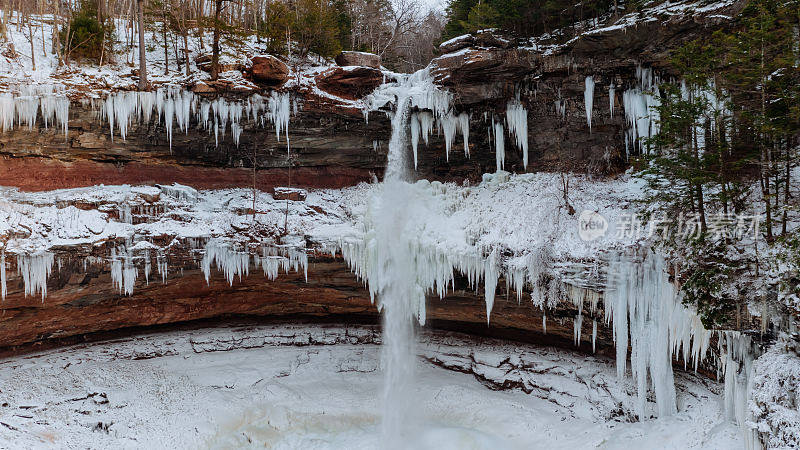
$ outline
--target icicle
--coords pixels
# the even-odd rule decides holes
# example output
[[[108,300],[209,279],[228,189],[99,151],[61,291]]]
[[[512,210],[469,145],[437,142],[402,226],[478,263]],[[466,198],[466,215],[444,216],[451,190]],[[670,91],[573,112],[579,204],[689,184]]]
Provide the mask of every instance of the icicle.
[[[7,295],[6,272],[5,251],[0,251],[0,300],[4,301]]]
[[[172,143],[173,127],[173,123],[175,108],[175,103],[174,98],[167,98],[164,104],[164,122],[169,142],[170,153],[172,153]]]
[[[484,286],[485,300],[487,315],[487,325],[490,321],[490,315],[493,308],[497,283],[499,277],[499,273],[497,267],[497,249],[494,249],[485,262],[484,277]]]
[[[595,82],[592,76],[587,76],[585,80],[585,87],[584,96],[586,115],[587,121],[590,131],[592,127],[592,118],[593,102]]]
[[[420,125],[420,131],[426,146],[429,145],[429,136],[433,130],[434,120],[433,116],[430,112],[426,111],[420,111],[417,115]]]
[[[597,327],[597,323],[596,319],[593,319],[592,326],[592,352],[595,353],[596,351],[596,347]]]
[[[496,162],[496,167],[497,171],[504,170],[505,151],[504,150],[504,135],[503,126],[501,122],[495,122],[494,125],[495,142]]]
[[[573,325],[574,325],[574,343],[576,346],[580,346],[582,326],[583,317],[579,312],[575,317]]]
[[[285,130],[285,134],[287,143],[287,151],[288,153],[289,137],[289,123],[291,108],[290,93],[279,93],[274,90],[271,94],[268,105],[269,111],[268,117],[275,127],[277,139],[280,140],[281,130]]]
[[[150,253],[148,249],[145,253],[144,258],[145,259],[144,272],[146,283],[146,285],[149,285],[149,278],[151,271],[151,264]]]
[[[543,310],[542,324],[543,330],[543,332],[546,336],[547,332],[547,319],[546,314]]]
[[[162,280],[162,284],[166,284],[166,281],[168,277],[168,267],[166,255],[157,255],[157,268]]]
[[[410,118],[411,141],[414,160],[414,167],[416,171],[418,164],[418,146],[420,131],[420,125],[418,117],[416,113],[413,113]]]
[[[469,144],[469,121],[470,117],[466,112],[462,112],[458,117],[460,127],[464,142],[464,153],[466,157],[470,157]]]
[[[514,137],[517,147],[522,150],[523,156],[523,167],[527,169],[528,159],[528,134],[527,111],[518,100],[513,100],[508,102],[506,110],[507,122],[509,129],[509,134]]]
[[[241,281],[243,275],[246,276],[249,274],[249,254],[245,252],[239,252],[231,249],[228,244],[225,244],[212,238],[207,244],[205,250],[205,254],[201,264],[202,270],[205,276],[207,283],[210,283],[210,273],[211,265],[215,263],[218,270],[222,270],[231,287],[234,279],[237,275]]]
[[[615,87],[613,81],[612,81],[609,86],[609,96],[610,118],[614,119],[613,118],[614,109],[615,103]]]
[[[448,113],[439,120],[441,124],[445,139],[446,159],[449,162],[449,155],[452,144],[454,140],[457,129],[458,122],[458,118],[451,113]]]
[[[613,263],[609,270],[608,283],[604,298],[607,323],[612,316],[617,352],[617,369],[620,376],[624,376],[627,353],[628,336],[630,332],[632,375],[636,381],[638,394],[637,410],[640,420],[647,416],[645,409],[648,384],[648,373],[656,395],[656,402],[659,416],[671,415],[677,410],[672,365],[672,357],[680,348],[684,348],[684,356],[688,355],[687,350],[691,345],[696,364],[708,348],[708,338],[697,315],[682,305],[678,290],[668,280],[663,259],[649,253],[643,262],[634,262],[624,258]]]
[[[43,253],[32,255],[18,255],[17,260],[18,272],[23,278],[25,296],[34,295],[40,291],[43,302],[47,294],[47,279],[51,273],[54,260],[54,255],[48,251]]]
[[[138,275],[138,271],[133,263],[132,255],[126,250],[117,251],[116,249],[112,249],[111,260],[111,276],[113,285],[118,288],[120,294],[128,295],[132,295],[135,285],[135,281]]]
[[[105,111],[107,120],[109,124],[110,133],[112,142],[114,141],[114,97],[110,96],[105,102],[103,106]]]

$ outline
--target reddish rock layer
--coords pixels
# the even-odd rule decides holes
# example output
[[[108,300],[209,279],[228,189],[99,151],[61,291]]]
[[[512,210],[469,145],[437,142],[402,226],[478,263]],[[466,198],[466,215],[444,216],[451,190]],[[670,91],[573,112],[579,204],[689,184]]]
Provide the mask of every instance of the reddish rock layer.
[[[109,185],[130,184],[188,184],[199,189],[217,189],[237,187],[252,187],[253,181],[252,169],[158,164],[154,165],[136,162],[120,165],[96,162],[89,160],[62,161],[45,158],[12,158],[0,156],[0,185],[16,187],[28,191],[38,191],[82,187],[103,184]],[[295,167],[291,172],[291,185],[306,188],[340,188],[354,185],[364,181],[370,181],[375,171],[341,166]],[[285,168],[268,168],[257,171],[256,183],[259,190],[269,190],[277,186],[286,186],[289,179],[289,170]]]

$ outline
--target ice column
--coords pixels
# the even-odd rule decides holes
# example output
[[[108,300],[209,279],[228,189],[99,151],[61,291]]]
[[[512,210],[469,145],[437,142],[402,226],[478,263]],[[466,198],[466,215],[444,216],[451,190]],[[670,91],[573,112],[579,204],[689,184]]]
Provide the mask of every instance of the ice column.
[[[470,153],[469,148],[469,120],[470,118],[468,113],[462,112],[458,117],[459,122],[464,144],[464,152],[465,156],[469,157]]]
[[[6,276],[5,251],[0,252],[0,300],[4,301],[7,294]]]
[[[506,112],[506,119],[509,129],[509,134],[514,137],[517,147],[521,149],[523,154],[523,166],[527,169],[528,159],[528,132],[527,111],[518,100],[513,100],[508,102]]]
[[[612,81],[609,86],[609,101],[610,113],[610,117],[613,118],[614,109],[615,101],[615,87],[613,81]]]
[[[503,126],[501,122],[495,122],[494,125],[495,149],[496,153],[496,165],[497,171],[504,170],[505,151],[504,150],[504,133]]]
[[[587,121],[590,131],[592,127],[592,118],[593,100],[595,83],[592,76],[587,76],[585,80],[585,87],[584,96],[586,115]]]

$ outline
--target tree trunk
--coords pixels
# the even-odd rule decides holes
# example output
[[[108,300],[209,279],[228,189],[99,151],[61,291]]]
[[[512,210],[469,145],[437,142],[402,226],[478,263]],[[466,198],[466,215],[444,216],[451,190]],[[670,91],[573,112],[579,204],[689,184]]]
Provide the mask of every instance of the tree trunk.
[[[790,139],[787,139],[785,157],[785,161],[786,165],[785,170],[785,178],[786,176],[785,185],[785,207],[783,212],[781,236],[787,236],[788,211],[790,199],[791,162],[790,151],[791,153],[791,148]]]
[[[60,12],[60,1],[58,0],[53,2],[53,16],[54,16],[52,37],[53,41],[53,51],[56,56],[58,60],[58,67],[60,67],[63,63],[61,52],[61,45],[59,33],[58,29]]]
[[[164,71],[165,75],[169,74],[168,53],[168,47],[166,17],[166,9],[162,13],[162,35],[164,43],[163,46],[164,50],[164,54],[165,64]]]
[[[771,165],[769,151],[765,143],[764,129],[766,120],[766,87],[767,78],[765,72],[765,43],[762,34],[761,43],[760,67],[761,83],[761,106],[760,143],[760,160],[761,166],[760,175],[763,200],[765,204],[765,215],[766,239],[768,243],[773,243],[772,222],[772,214],[770,200],[769,176],[771,171]]]
[[[148,84],[147,79],[146,54],[145,41],[145,28],[143,6],[144,0],[137,0],[138,37],[139,53],[139,83],[138,87],[140,91],[148,90],[147,89]]]
[[[28,20],[28,24],[30,40],[31,49],[32,69],[33,71],[37,71],[36,70],[35,51],[34,38],[34,33],[33,28],[32,21],[29,16]]]
[[[214,23],[211,68],[211,80],[217,80],[219,75],[219,54],[220,50],[219,45],[220,34],[219,25],[219,17],[221,12],[222,2],[221,0],[215,0]]]

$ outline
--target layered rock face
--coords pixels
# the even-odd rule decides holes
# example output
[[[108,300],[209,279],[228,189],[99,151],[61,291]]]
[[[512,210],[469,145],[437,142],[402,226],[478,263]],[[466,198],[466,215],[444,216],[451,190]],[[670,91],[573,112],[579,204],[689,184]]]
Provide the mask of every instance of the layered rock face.
[[[682,42],[712,32],[705,25],[719,26],[738,7],[736,2],[723,11],[709,11],[700,16],[677,16],[665,21],[645,21],[641,26],[600,29],[558,47],[516,42],[488,32],[449,43],[430,68],[437,84],[453,93],[455,111],[470,114],[470,158],[465,156],[458,141],[446,157],[444,137],[434,131],[428,144],[420,143],[418,177],[434,180],[474,182],[495,169],[494,137],[489,129],[494,119],[502,122],[509,100],[516,98],[526,108],[530,162],[523,168],[521,151],[507,140],[505,169],[514,172],[558,170],[612,174],[623,169],[627,155],[624,134],[627,126],[621,96],[624,87],[636,82],[637,63],[664,68],[667,51]],[[252,187],[254,183],[261,190],[284,186],[311,188],[344,187],[382,177],[391,130],[390,119],[382,112],[370,112],[367,121],[355,103],[343,103],[319,93],[295,90],[299,108],[290,121],[290,147],[270,128],[246,122],[237,146],[229,135],[220,140],[190,121],[187,133],[174,129],[171,146],[163,123],[131,124],[125,141],[117,135],[112,141],[108,126],[90,104],[72,103],[68,133],[42,127],[20,128],[0,134],[0,185],[36,191],[106,184],[186,184],[198,188]],[[341,260],[312,256],[307,283],[301,274],[286,274],[271,282],[256,274],[230,285],[219,273],[214,275],[209,285],[191,257],[174,259],[168,282],[138,280],[134,295],[122,296],[113,286],[105,264],[82,266],[85,254],[99,249],[59,248],[60,263],[48,282],[48,298],[26,297],[15,266],[9,265],[9,290],[0,319],[0,346],[15,346],[41,340],[121,328],[178,322],[233,314],[264,317],[329,316],[362,317],[373,322],[377,314],[366,290]],[[575,311],[564,301],[557,307],[544,335],[542,311],[516,299],[497,301],[488,327],[483,298],[462,285],[444,300],[430,299],[427,316],[431,325],[481,333],[495,333],[569,345],[573,340]],[[363,65],[356,69],[336,68],[319,76],[317,87],[339,99],[361,99],[383,80],[380,63],[358,54],[341,59],[342,66]],[[286,66],[272,57],[252,62],[251,78],[276,87],[285,83]],[[595,84],[591,129],[587,121],[584,96],[586,76],[592,76]],[[584,311],[582,349],[591,348],[592,322]],[[610,336],[598,322],[598,346],[610,346]],[[216,87],[207,85],[206,96],[222,95]]]
[[[0,349],[13,354],[49,340],[68,342],[90,333],[227,316],[248,317],[264,320],[316,320],[371,323],[378,321],[378,313],[362,283],[351,272],[343,260],[317,254],[309,261],[307,282],[302,272],[281,273],[275,281],[268,280],[253,267],[249,277],[236,278],[231,286],[221,272],[214,270],[208,282],[190,251],[178,251],[171,255],[170,275],[164,282],[154,273],[148,283],[140,275],[133,294],[125,297],[114,287],[107,263],[85,263],[87,254],[102,254],[99,248],[68,248],[57,253],[58,263],[49,278],[47,298],[24,295],[24,284],[13,265],[9,269],[8,294],[3,304],[4,313],[0,318]],[[491,325],[487,324],[484,299],[462,279],[456,289],[444,299],[429,297],[427,307],[428,323],[431,327],[575,348],[573,319],[577,310],[566,302],[548,311],[548,318],[543,322],[542,311],[526,302],[517,303],[515,293],[499,292],[491,317]],[[587,309],[579,348],[592,352],[592,316],[598,320],[597,348],[599,352],[612,352],[611,332],[602,326],[602,309],[590,314]]]
[[[260,189],[290,185],[313,188],[351,186],[381,174],[385,163],[385,150],[373,151],[373,140],[383,136],[389,126],[384,116],[377,114],[369,124],[365,122],[360,111],[323,109],[309,105],[302,113],[292,118],[290,128],[291,156],[287,158],[287,144],[285,138],[279,140],[272,129],[249,124],[241,134],[239,145],[235,145],[229,134],[220,137],[218,146],[213,134],[191,123],[187,134],[174,129],[171,149],[165,127],[154,120],[147,124],[133,124],[124,140],[117,134],[113,139],[99,112],[90,107],[73,104],[70,113],[69,131],[66,137],[60,130],[23,128],[0,134],[0,179],[5,186],[15,186],[25,190],[45,190],[107,184],[169,184],[176,182],[200,188],[215,188],[253,186],[253,159],[257,165],[256,183]]]

